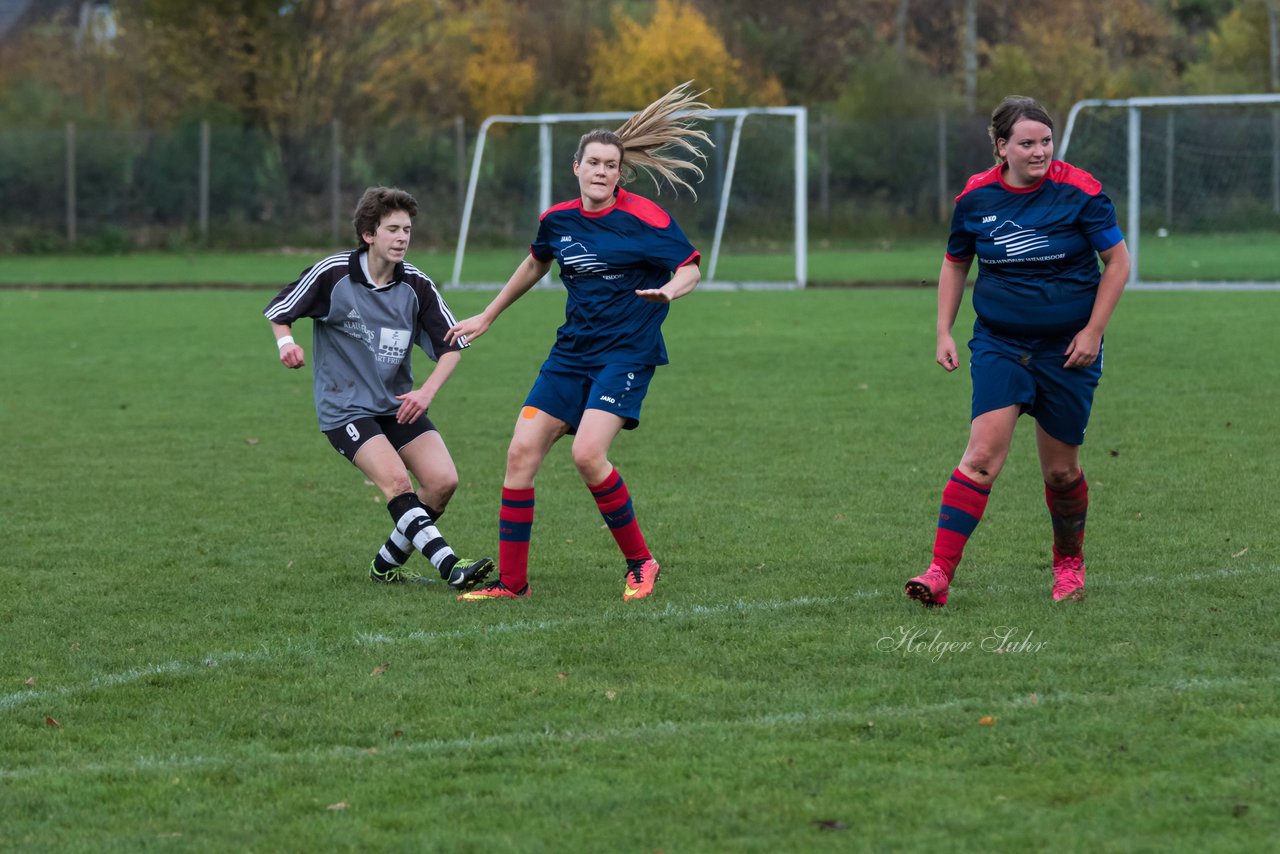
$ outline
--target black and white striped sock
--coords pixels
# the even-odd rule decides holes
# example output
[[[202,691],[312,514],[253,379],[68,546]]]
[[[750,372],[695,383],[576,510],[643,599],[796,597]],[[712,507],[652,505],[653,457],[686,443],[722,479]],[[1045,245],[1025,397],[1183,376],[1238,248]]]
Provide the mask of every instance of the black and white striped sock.
[[[410,492],[395,497],[388,504],[388,509],[395,523],[396,530],[392,538],[398,533],[429,560],[440,573],[442,578],[448,578],[458,559],[434,524],[433,518],[416,494]],[[405,549],[400,549],[407,560],[408,554]]]

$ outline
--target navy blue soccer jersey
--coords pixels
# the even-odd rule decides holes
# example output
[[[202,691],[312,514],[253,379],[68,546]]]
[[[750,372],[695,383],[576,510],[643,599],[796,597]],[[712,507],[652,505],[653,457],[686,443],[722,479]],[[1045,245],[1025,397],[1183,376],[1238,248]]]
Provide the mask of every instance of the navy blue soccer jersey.
[[[1064,162],[1054,160],[1042,181],[1025,189],[1004,184],[1001,165],[971,177],[956,202],[946,256],[951,261],[963,262],[976,257],[979,265],[973,296],[974,310],[983,323],[999,333],[1021,337],[1048,337],[1075,334],[1089,322],[1101,275],[1097,254],[1116,245],[1124,238],[1117,224],[1115,208],[1093,176]]]
[[[559,328],[548,362],[571,367],[593,367],[607,364],[664,365],[668,360],[660,327],[670,308],[667,304],[646,302],[635,294],[636,290],[661,288],[677,268],[701,258],[671,216],[654,202],[618,188],[614,205],[602,211],[584,211],[580,198],[556,205],[543,213],[538,233],[529,250],[535,259],[546,262],[556,259],[567,294],[565,323]]]

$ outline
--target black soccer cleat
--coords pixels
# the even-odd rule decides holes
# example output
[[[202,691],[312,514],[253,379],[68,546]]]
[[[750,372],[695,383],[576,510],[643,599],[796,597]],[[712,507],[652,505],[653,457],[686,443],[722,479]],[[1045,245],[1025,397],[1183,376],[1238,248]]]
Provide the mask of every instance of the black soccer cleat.
[[[475,587],[483,581],[493,569],[495,565],[491,557],[484,557],[474,560],[459,559],[451,571],[448,580],[448,585],[455,590],[466,591]]]

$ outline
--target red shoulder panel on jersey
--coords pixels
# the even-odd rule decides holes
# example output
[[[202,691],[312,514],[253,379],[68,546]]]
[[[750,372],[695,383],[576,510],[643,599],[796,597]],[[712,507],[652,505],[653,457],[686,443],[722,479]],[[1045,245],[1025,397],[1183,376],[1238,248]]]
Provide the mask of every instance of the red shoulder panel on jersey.
[[[638,196],[620,188],[617,195],[617,208],[633,215],[648,225],[655,228],[666,228],[671,222],[671,216],[657,204],[645,198]]]
[[[968,193],[978,188],[992,184],[998,184],[1000,180],[1003,164],[998,164],[991,169],[985,172],[975,174],[970,177],[961,193],[956,196],[955,201],[957,201]]]
[[[581,209],[582,205],[580,198],[556,204],[544,211],[540,217],[540,221],[553,212],[565,210]]]
[[[1063,161],[1052,161],[1047,178],[1057,183],[1064,183],[1076,187],[1091,196],[1101,192],[1101,183],[1088,172],[1073,166]]]

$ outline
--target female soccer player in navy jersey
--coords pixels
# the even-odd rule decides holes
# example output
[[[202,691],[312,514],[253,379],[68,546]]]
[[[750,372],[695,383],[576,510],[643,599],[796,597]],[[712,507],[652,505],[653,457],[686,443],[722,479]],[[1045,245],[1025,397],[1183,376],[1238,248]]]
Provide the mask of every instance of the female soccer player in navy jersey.
[[[623,124],[617,131],[595,130],[582,136],[572,165],[580,187],[579,197],[546,210],[529,254],[484,311],[451,327],[447,340],[479,338],[501,313],[536,284],[557,260],[567,293],[566,319],[517,420],[508,451],[499,518],[499,581],[457,597],[469,601],[527,597],[530,535],[534,512],[534,477],[553,444],[572,432],[572,458],[627,562],[623,599],[630,601],[648,597],[660,572],[638,525],[626,484],[607,457],[618,431],[638,427],[641,405],[656,367],[668,362],[661,330],[670,302],[691,292],[699,282],[699,255],[673,219],[656,204],[619,187],[625,170],[638,168],[690,189],[680,172],[702,173],[695,163],[662,152],[673,145],[688,156],[704,158],[694,141],[709,143],[706,134],[690,125],[706,107],[684,85],[676,88]]]
[[[453,589],[466,590],[483,581],[492,568],[492,559],[460,560],[440,535],[436,522],[456,489],[459,478],[446,446],[427,414],[428,407],[456,366],[466,339],[443,340],[454,319],[429,277],[404,261],[418,204],[410,194],[392,187],[368,188],[357,205],[353,225],[360,246],[353,251],[337,253],[314,264],[270,301],[264,312],[276,338],[280,363],[294,370],[306,364],[304,351],[291,335],[291,324],[304,316],[313,319],[314,394],[319,426],[335,449],[361,470],[383,493],[396,527],[370,564],[370,579],[381,582],[400,582],[417,575],[402,567],[416,547],[426,556]],[[421,387],[414,389],[409,350],[416,342],[437,364]],[[419,480],[420,490],[414,491],[410,473]]]
[[[1078,460],[1095,390],[1102,373],[1102,336],[1129,276],[1129,257],[1112,204],[1092,175],[1053,158],[1053,122],[1047,112],[1033,99],[1010,95],[993,112],[989,132],[998,164],[970,178],[956,201],[949,242],[939,277],[936,361],[949,372],[960,366],[952,330],[973,258],[980,262],[972,299],[977,317],[971,342],[972,418],[968,446],[944,489],[931,564],[923,574],[906,582],[906,594],[927,606],[943,606],[964,547],[983,514],[993,484],[1008,456],[1016,421],[1024,411],[1035,417],[1037,445],[1053,533],[1053,601],[1083,598],[1085,571],[1082,549],[1089,490]]]

